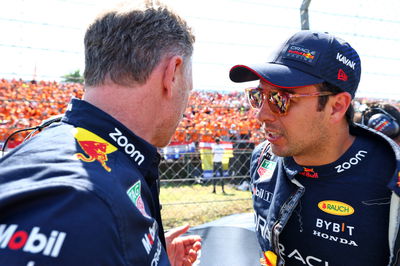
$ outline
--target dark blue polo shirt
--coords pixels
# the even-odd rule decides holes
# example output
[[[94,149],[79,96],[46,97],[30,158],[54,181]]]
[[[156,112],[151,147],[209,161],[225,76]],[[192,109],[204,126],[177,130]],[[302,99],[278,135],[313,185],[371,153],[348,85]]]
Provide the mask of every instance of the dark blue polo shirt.
[[[158,195],[158,165],[160,158],[155,147],[138,137],[111,116],[85,101],[73,99],[62,121],[51,126],[18,147],[0,160],[0,265],[27,265],[31,266],[58,265],[170,265],[164,246],[164,236],[161,222]]]

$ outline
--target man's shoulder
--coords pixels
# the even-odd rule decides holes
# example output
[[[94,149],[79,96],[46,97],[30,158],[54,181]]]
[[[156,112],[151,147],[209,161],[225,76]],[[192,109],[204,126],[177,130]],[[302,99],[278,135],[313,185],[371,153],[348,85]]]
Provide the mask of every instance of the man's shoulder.
[[[94,147],[90,141],[86,143],[79,143],[71,132],[75,127],[66,124],[46,129],[42,132],[27,141],[16,148],[0,160],[0,183],[2,188],[8,188],[9,192],[13,191],[16,194],[20,193],[19,190],[24,191],[34,187],[37,191],[48,190],[53,187],[61,186],[68,187],[75,189],[92,191],[104,195],[105,198],[108,193],[101,193],[100,190],[109,191],[113,191],[114,186],[110,186],[111,182],[115,182],[114,178],[116,170],[120,173],[128,170],[127,162],[120,162],[117,155],[111,157],[105,153],[101,153],[101,147]],[[0,196],[6,190],[0,188]],[[139,177],[140,172],[135,169],[133,169]],[[54,138],[48,138],[51,136],[58,136]]]
[[[374,154],[382,154],[385,156],[375,156],[376,158],[375,162],[378,162],[378,160],[384,160],[381,158],[386,157],[384,164],[391,164],[393,168],[392,176],[389,182],[388,187],[398,195],[400,195],[400,146],[393,140],[387,136],[379,132],[362,125],[357,124],[355,127],[351,128],[351,133],[357,136],[363,136],[369,144],[373,146]]]
[[[392,151],[396,159],[396,160],[400,162],[400,147],[394,140],[382,133],[378,131],[372,129],[366,126],[359,124],[354,124],[354,125],[350,127],[350,132],[352,135],[364,137],[367,143],[374,144],[378,147],[387,151]]]
[[[7,259],[7,265],[17,265],[21,258],[27,259],[29,257],[38,263],[45,265],[71,265],[75,263],[89,263],[91,255],[95,260],[104,260],[109,257],[122,263],[121,255],[114,252],[121,248],[113,210],[97,197],[82,189],[76,189],[60,184],[54,184],[52,188],[48,187],[39,194],[39,190],[21,193],[16,196],[1,200],[1,210],[3,217],[0,226],[4,233],[3,243],[8,244],[3,250]],[[22,236],[21,232],[25,232],[17,249],[17,242],[13,240],[13,236]],[[95,253],[107,249],[107,255]],[[6,263],[6,259],[0,259],[0,264]],[[85,250],[85,252],[77,252],[77,250]],[[87,245],[92,246],[86,250]]]

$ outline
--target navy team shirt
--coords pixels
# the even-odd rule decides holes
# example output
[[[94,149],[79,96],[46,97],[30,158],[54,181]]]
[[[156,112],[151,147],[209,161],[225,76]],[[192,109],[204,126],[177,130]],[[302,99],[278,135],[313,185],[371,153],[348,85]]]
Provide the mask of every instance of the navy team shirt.
[[[138,137],[111,116],[85,101],[73,99],[61,123],[55,123],[12,151],[0,160],[0,265],[27,266],[62,265],[170,265],[166,252],[158,198],[158,165],[160,158],[155,147]]]
[[[344,265],[361,266],[369,265],[374,266],[387,265],[389,256],[388,233],[389,212],[391,191],[386,187],[395,167],[393,157],[382,143],[368,141],[364,136],[357,136],[353,144],[343,156],[334,163],[322,166],[312,166],[302,167],[296,164],[292,158],[285,161],[285,167],[291,169],[301,169],[296,178],[305,188],[304,194],[280,236],[279,247],[287,265],[307,265],[340,266]]]

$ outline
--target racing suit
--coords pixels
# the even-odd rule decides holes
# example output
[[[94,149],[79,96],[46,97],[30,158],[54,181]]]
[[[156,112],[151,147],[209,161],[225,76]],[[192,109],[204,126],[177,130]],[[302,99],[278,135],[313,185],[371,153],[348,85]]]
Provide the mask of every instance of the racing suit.
[[[137,136],[111,116],[87,102],[73,98],[61,122],[53,124],[13,150],[0,160],[0,265],[23,265],[31,266],[54,265],[170,265],[165,249],[165,239],[160,215],[158,166],[160,158],[156,148]]]
[[[350,126],[350,133],[356,136],[355,143],[372,145],[371,149],[360,148],[355,144],[347,151],[348,155],[341,161],[317,168],[296,165],[292,157],[279,157],[273,154],[267,141],[256,147],[252,154],[250,171],[251,173],[253,206],[255,211],[256,234],[264,256],[260,260],[261,264],[268,265],[377,265],[400,265],[400,237],[399,233],[400,211],[400,150],[398,145],[385,135],[360,125]],[[367,261],[372,258],[367,255],[372,252],[376,253],[377,261],[386,262],[378,264],[361,262],[360,256]],[[370,157],[376,149],[385,151],[384,163],[379,163],[380,158]],[[371,182],[380,182],[379,186],[369,185],[369,180],[363,180],[366,175],[371,175]],[[385,195],[384,198],[376,196],[375,188],[380,189],[379,195]],[[329,175],[322,177],[320,171],[329,171]],[[364,197],[365,190],[374,190],[369,195]],[[373,226],[385,224],[384,228],[377,229]],[[375,239],[382,241],[382,247],[375,243]],[[383,246],[387,246],[387,252],[383,253]],[[385,170],[387,178],[380,173]],[[311,189],[319,184],[318,189]],[[373,224],[371,229],[367,224]],[[369,211],[369,215],[364,215]]]

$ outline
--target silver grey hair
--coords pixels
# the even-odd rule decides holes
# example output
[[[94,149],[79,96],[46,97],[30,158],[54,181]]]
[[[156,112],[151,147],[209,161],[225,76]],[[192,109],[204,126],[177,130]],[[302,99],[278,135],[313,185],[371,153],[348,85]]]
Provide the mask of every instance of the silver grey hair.
[[[191,57],[193,50],[193,45],[195,38],[190,28],[182,18],[165,6],[149,1],[145,1],[142,9],[137,7],[129,9],[110,10],[97,18],[87,29],[84,40],[85,48],[85,69],[84,73],[85,85],[91,87],[103,84],[108,79],[117,84],[125,86],[134,83],[143,84],[148,78],[150,74],[164,56],[169,56],[180,55],[186,59]]]

